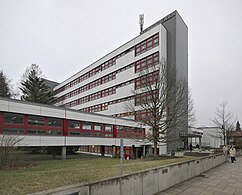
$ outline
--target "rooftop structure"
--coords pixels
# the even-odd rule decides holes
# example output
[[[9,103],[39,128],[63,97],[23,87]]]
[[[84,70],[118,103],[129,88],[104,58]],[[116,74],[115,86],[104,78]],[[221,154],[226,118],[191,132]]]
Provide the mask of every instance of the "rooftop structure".
[[[135,115],[134,115],[125,108],[124,103],[128,101],[133,101],[134,105],[136,100],[132,91],[137,90],[143,87],[140,72],[151,67],[159,67],[163,59],[166,63],[168,68],[167,79],[172,80],[182,79],[188,82],[188,28],[176,10],[154,24],[142,31],[141,34],[93,63],[64,81],[54,88],[55,93],[57,100],[56,106],[61,106],[67,108],[88,112],[94,112],[117,117],[128,117],[136,120],[143,115],[142,111],[137,105]],[[171,144],[168,143],[168,152],[184,146],[183,140],[179,138],[179,133],[186,133],[188,129],[188,119],[184,114],[184,120],[175,128],[172,131],[175,142]],[[151,77],[157,73],[155,68]],[[186,102],[184,109],[188,106]]]

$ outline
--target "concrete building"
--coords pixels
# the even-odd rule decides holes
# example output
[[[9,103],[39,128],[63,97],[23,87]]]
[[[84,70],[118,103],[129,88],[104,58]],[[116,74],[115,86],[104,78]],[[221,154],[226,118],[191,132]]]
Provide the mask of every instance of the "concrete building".
[[[132,114],[125,108],[124,103],[131,100],[135,103],[132,90],[137,90],[142,87],[142,80],[140,76],[140,72],[147,68],[160,66],[163,59],[166,62],[168,70],[168,80],[175,80],[182,79],[188,82],[188,28],[176,10],[173,12],[141,32],[141,34],[93,63],[64,81],[54,88],[55,94],[58,99],[56,105],[71,109],[89,112],[96,112],[101,114],[119,117],[129,117],[136,119],[137,115],[142,115],[142,110],[137,106],[135,116],[129,116]],[[183,123],[171,130],[175,141],[171,144],[167,144],[167,152],[183,147],[182,139],[178,138],[180,133],[186,133],[188,128],[187,115],[184,115]],[[187,106],[187,102],[185,99],[185,109]],[[156,74],[155,68],[153,74]]]
[[[200,144],[202,147],[215,148],[219,148],[224,145],[223,139],[223,135],[221,130],[219,128],[215,127],[189,127],[189,131],[191,135],[201,135],[201,144]],[[193,138],[189,138],[188,141],[190,144],[191,142],[193,146],[195,146],[200,143],[199,142],[199,139],[195,137],[191,137]]]
[[[120,153],[120,139],[122,138],[124,142],[124,157],[135,158],[140,157],[145,154],[148,149],[145,142],[142,141],[145,133],[145,129],[140,127],[134,120],[120,118],[93,113],[90,113],[47,105],[23,101],[4,98],[0,98],[0,142],[3,135],[9,135],[17,136],[22,141],[17,145],[27,147],[55,147],[63,150],[63,156],[65,156],[66,148],[71,147],[77,147],[81,146],[81,150],[86,152],[116,157],[119,157]]]
[[[48,87],[49,91],[54,91],[54,88],[60,84],[58,83],[57,82],[45,79],[42,80],[44,80],[44,84]]]

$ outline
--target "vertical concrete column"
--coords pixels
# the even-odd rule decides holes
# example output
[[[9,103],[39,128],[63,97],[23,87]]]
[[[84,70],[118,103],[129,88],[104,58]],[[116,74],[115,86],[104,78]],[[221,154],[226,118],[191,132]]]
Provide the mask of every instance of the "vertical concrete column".
[[[143,147],[143,157],[145,157],[146,156],[145,151],[145,144]]]
[[[114,145],[112,145],[112,158],[115,158],[116,156],[116,146]]]
[[[150,145],[148,148],[148,154],[151,155],[155,153],[152,151],[152,147]]]
[[[66,146],[63,146],[62,149],[62,160],[66,160]]]

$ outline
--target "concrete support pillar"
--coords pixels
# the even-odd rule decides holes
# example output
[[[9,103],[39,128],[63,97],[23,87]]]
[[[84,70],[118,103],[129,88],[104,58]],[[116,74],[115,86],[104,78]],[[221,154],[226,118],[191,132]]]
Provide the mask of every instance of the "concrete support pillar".
[[[62,149],[62,154],[61,152],[62,158],[62,160],[66,160],[66,146],[63,146]]]
[[[150,145],[148,148],[148,155],[150,155],[154,154],[153,149]]]
[[[145,144],[143,147],[143,157],[147,156],[146,155],[145,148]]]
[[[116,156],[116,146],[114,144],[112,147],[112,157],[115,158]]]

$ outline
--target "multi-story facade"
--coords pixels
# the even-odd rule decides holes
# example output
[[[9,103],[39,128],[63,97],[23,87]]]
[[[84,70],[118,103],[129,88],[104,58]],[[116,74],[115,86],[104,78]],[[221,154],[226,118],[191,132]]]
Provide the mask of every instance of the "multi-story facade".
[[[176,10],[146,29],[138,36],[108,54],[61,83],[54,88],[55,94],[58,99],[56,105],[77,110],[89,112],[97,112],[106,115],[110,115],[118,117],[130,117],[130,113],[125,107],[123,103],[129,101],[134,102],[134,95],[132,91],[142,88],[142,78],[139,73],[144,69],[161,65],[161,60],[165,60],[168,68],[172,73],[168,71],[168,80],[176,80],[181,78],[186,81],[188,80],[188,30],[186,25]],[[173,131],[180,132],[187,131],[187,116],[184,116],[183,124],[181,129],[177,128]],[[178,140],[170,146],[168,145],[168,151],[183,146],[182,141]],[[142,115],[142,110],[130,118],[136,119],[137,115]],[[154,68],[154,73],[149,75],[153,77],[156,73]],[[175,135],[173,136],[179,136],[179,133]]]
[[[81,112],[79,111],[42,104],[4,98],[0,98],[0,138],[1,144],[5,144],[3,136],[11,135],[13,139],[19,140],[16,145],[24,147],[53,147],[62,149],[64,154],[66,149],[67,148],[79,148],[83,151],[102,155],[115,156],[120,157],[120,140],[122,137],[124,144],[124,157],[137,158],[144,154],[149,148],[142,140],[145,133],[145,129],[140,127],[134,120],[118,118],[94,113]]]

